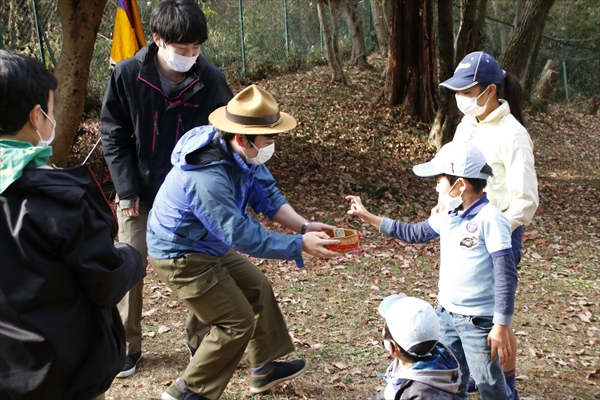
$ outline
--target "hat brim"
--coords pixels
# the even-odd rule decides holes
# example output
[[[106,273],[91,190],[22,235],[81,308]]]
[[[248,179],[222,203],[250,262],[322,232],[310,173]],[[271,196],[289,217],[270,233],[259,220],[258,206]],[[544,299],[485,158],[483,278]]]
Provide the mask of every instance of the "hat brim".
[[[452,77],[438,85],[441,87],[443,87],[453,91],[462,91],[470,88],[476,86],[479,82],[468,79]]]
[[[413,166],[413,171],[417,176],[424,177],[428,177],[437,176],[445,173],[436,165],[435,161],[434,160],[421,164]]]
[[[284,112],[280,112],[280,119],[276,124],[268,125],[255,126],[238,124],[227,119],[226,114],[227,106],[223,106],[213,111],[209,116],[209,122],[221,131],[235,134],[254,135],[263,135],[276,134],[286,132],[296,127],[297,123],[294,117]]]
[[[392,305],[398,301],[406,297],[406,296],[398,294],[396,295],[391,295],[383,299],[378,308],[378,311],[381,316],[385,319],[388,312]]]

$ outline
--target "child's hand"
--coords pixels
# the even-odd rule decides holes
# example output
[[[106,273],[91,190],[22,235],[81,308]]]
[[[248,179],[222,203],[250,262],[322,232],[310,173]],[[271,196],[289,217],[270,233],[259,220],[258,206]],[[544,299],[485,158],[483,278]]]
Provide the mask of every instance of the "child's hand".
[[[348,212],[348,214],[357,216],[362,219],[364,220],[364,217],[369,214],[368,210],[366,209],[362,203],[361,199],[359,196],[355,196],[349,195],[350,196],[346,196],[346,200],[350,200],[351,202],[350,209]]]
[[[376,216],[370,213],[363,205],[360,198],[361,197],[349,195],[351,196],[346,196],[346,199],[351,201],[351,206],[349,211],[346,213],[357,216],[367,223],[369,223],[379,229],[380,225],[382,221],[382,217]]]
[[[488,344],[491,348],[491,360],[494,361],[497,353],[499,360],[499,365],[502,366],[511,357],[512,349],[510,345],[510,341],[509,332],[512,328],[510,326],[495,324],[488,336],[487,340]]]

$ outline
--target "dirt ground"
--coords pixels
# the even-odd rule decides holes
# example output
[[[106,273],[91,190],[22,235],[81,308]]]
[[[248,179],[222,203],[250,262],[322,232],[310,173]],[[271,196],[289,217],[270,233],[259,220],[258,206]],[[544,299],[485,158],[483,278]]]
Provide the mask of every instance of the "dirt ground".
[[[306,374],[259,397],[249,394],[249,364],[244,358],[224,394],[222,399],[369,399],[385,384],[374,372],[383,372],[391,360],[380,344],[382,321],[377,312],[378,303],[388,294],[403,293],[435,302],[439,262],[439,241],[423,245],[410,245],[383,236],[372,228],[345,217],[348,206],[344,195],[359,194],[371,211],[410,223],[426,219],[437,198],[433,181],[413,176],[412,165],[428,160],[433,154],[426,144],[428,127],[403,116],[401,110],[387,108],[376,101],[382,86],[383,58],[370,58],[373,70],[348,69],[349,86],[330,85],[326,66],[256,82],[273,92],[282,109],[298,118],[298,129],[277,139],[277,153],[268,164],[293,207],[309,219],[339,224],[361,231],[361,248],[331,261],[305,257],[306,268],[298,270],[291,261],[255,260],[271,281],[297,349],[291,356],[304,358],[310,363]],[[519,343],[517,374],[517,385],[521,399],[600,399],[599,261],[600,127],[597,116],[585,115],[567,105],[553,105],[549,114],[527,114],[529,132],[534,142],[541,204],[532,224],[525,230],[514,326]],[[145,286],[143,358],[136,374],[127,379],[117,379],[107,393],[107,399],[156,399],[183,372],[189,359],[183,327],[187,311],[149,266]],[[278,225],[265,221],[266,229],[283,230]]]

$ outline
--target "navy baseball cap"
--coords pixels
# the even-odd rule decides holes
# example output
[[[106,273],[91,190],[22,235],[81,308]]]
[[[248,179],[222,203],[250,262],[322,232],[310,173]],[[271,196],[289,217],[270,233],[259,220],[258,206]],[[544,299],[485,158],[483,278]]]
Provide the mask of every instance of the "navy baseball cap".
[[[472,87],[480,83],[487,84],[501,84],[505,76],[505,72],[494,58],[483,51],[477,51],[469,54],[463,58],[456,68],[453,76],[442,83],[439,86],[455,91],[461,91]]]

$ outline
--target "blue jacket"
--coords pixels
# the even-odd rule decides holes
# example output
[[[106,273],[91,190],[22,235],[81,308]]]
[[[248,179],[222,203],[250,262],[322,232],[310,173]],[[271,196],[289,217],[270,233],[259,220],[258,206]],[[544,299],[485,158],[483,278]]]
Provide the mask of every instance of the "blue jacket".
[[[214,126],[202,126],[193,129],[185,134],[176,145],[171,158],[173,166],[159,190],[148,218],[147,234],[148,254],[155,259],[175,258],[190,253],[198,252],[221,256],[231,249],[259,258],[280,259],[301,259],[302,245],[302,235],[289,235],[266,231],[260,222],[246,213],[249,205],[255,213],[262,213],[271,219],[287,201],[277,188],[275,180],[265,165],[249,165],[235,152],[230,151]]]

